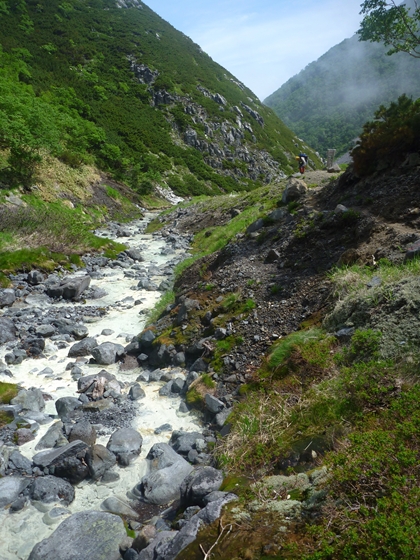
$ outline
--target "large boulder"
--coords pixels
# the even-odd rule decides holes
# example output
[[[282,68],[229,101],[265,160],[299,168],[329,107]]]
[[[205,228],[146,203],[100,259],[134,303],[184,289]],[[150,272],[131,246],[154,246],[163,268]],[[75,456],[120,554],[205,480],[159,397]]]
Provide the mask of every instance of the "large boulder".
[[[40,439],[35,448],[35,450],[39,451],[56,447],[59,447],[68,444],[68,441],[65,437],[63,433],[63,424],[60,420],[51,425],[50,427],[41,439]]]
[[[107,444],[107,449],[113,453],[116,456],[119,463],[124,466],[128,466],[132,460],[140,454],[143,441],[143,439],[139,432],[132,428],[122,428],[115,431],[111,436]]]
[[[93,425],[86,421],[80,421],[73,425],[70,432],[69,437],[69,442],[72,442],[78,440],[85,442],[87,445],[92,446],[96,443],[96,431]]]
[[[0,308],[9,307],[14,303],[16,299],[15,292],[13,289],[0,289]]]
[[[67,506],[74,500],[75,494],[73,486],[68,482],[60,478],[54,476],[48,475],[47,476],[35,478],[30,487],[30,498],[35,501],[46,503],[58,502],[62,505]]]
[[[33,458],[33,463],[42,469],[47,469],[49,473],[61,478],[65,478],[75,484],[86,478],[89,474],[89,470],[85,458],[90,446],[81,441],[75,441],[65,446],[56,449],[38,452]]]
[[[96,560],[120,560],[119,545],[126,536],[124,524],[120,517],[109,513],[94,511],[77,512],[64,520],[50,536],[34,546],[28,560],[77,560],[81,559]]]
[[[101,365],[108,365],[113,364],[125,355],[124,346],[110,342],[105,342],[92,349],[91,353],[96,362]]]
[[[9,477],[0,478],[0,508],[4,508],[10,504],[17,499],[19,495],[29,484],[31,480],[27,478],[13,476]]]
[[[81,340],[86,337],[87,337],[88,333],[88,328],[84,325],[80,323],[75,323],[68,319],[56,319],[51,322],[57,329],[60,334],[68,334],[72,336],[77,340]]]
[[[223,473],[215,468],[208,466],[198,468],[198,469],[190,473],[184,480],[181,486],[180,492],[181,494],[181,506],[186,507],[194,505],[197,505],[201,507],[205,505],[205,497],[212,492],[220,490],[223,480]]]
[[[61,297],[67,300],[77,300],[81,295],[89,286],[92,278],[88,275],[86,275],[82,277],[68,277],[62,282],[58,284],[53,284],[49,286],[46,290],[47,295],[53,298],[57,298]]]
[[[187,475],[192,471],[192,467],[184,458],[179,455],[168,445],[164,443],[157,443],[151,448],[146,458],[148,465],[148,474],[142,478],[140,485],[140,489],[144,500],[150,503],[160,505],[166,504],[180,497],[180,486]]]
[[[93,349],[98,346],[98,341],[94,338],[86,337],[70,347],[68,354],[69,357],[79,357],[86,356],[91,354]]]
[[[41,412],[45,407],[45,402],[42,393],[38,388],[32,388],[28,390],[23,389],[19,392],[17,396],[11,400],[11,405],[17,405],[21,406],[23,411],[32,411]]]
[[[15,327],[13,322],[9,319],[4,317],[0,317],[0,344],[2,344],[16,340],[17,334],[17,330]]]
[[[299,179],[291,178],[287,184],[282,197],[282,203],[287,204],[290,202],[296,201],[306,194],[307,190],[307,186],[305,182]]]
[[[86,461],[88,465],[90,475],[92,479],[97,480],[101,478],[104,474],[116,464],[116,456],[104,446],[99,444],[95,444],[88,452],[86,456]]]
[[[74,397],[61,397],[55,402],[55,406],[58,414],[61,419],[68,417],[70,413],[77,409],[82,407],[82,403],[78,399]]]

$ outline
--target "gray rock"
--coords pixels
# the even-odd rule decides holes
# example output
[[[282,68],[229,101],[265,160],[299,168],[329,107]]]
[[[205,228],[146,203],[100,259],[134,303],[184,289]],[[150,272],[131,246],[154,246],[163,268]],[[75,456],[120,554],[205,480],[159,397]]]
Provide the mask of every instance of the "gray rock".
[[[143,439],[139,432],[138,432],[132,428],[122,428],[115,431],[111,436],[107,444],[107,449],[113,453],[117,458],[118,461],[121,465],[126,466],[135,458],[140,454],[143,441]]]
[[[91,447],[95,444],[96,440],[96,431],[94,427],[87,421],[81,421],[72,426],[69,436],[69,442],[79,440],[84,442]]]
[[[138,556],[138,560],[155,560],[157,552],[161,547],[165,547],[168,543],[170,541],[177,535],[177,531],[162,531],[157,534],[155,539],[144,549],[140,552]]]
[[[158,435],[164,432],[171,431],[172,431],[172,426],[168,423],[166,423],[162,425],[154,430],[154,432],[157,436]]]
[[[26,478],[14,476],[0,478],[0,508],[4,508],[15,501],[18,497],[21,492],[28,486],[31,480]]]
[[[198,432],[194,432],[174,431],[168,444],[180,455],[187,456],[190,451],[196,447],[196,442],[204,439],[202,434]]]
[[[214,419],[214,421],[218,428],[222,428],[225,424],[228,418],[232,411],[232,409],[223,409],[221,412],[217,413]]]
[[[142,388],[139,383],[135,383],[131,388],[130,386],[129,394],[129,398],[134,401],[142,399],[146,397],[145,391]]]
[[[299,179],[291,178],[288,183],[283,193],[282,200],[283,204],[287,204],[290,202],[298,200],[304,195],[305,195],[307,191],[307,187],[305,182]]]
[[[96,362],[101,365],[109,365],[113,364],[125,354],[124,346],[110,342],[105,342],[92,349],[91,353]]]
[[[275,221],[273,222],[281,221],[287,214],[285,210],[281,208],[278,208],[272,212],[267,216],[270,221]]]
[[[174,379],[171,387],[171,391],[176,394],[181,394],[185,386],[185,380],[181,378],[177,377],[179,378]]]
[[[186,507],[194,505],[197,505],[201,507],[205,505],[204,500],[205,497],[212,492],[219,490],[224,478],[222,472],[210,466],[202,467],[190,473],[184,480],[180,488],[181,498],[181,507]]]
[[[97,480],[104,476],[104,474],[116,464],[116,456],[104,446],[99,444],[96,444],[87,452],[86,459],[89,469],[90,475],[92,479]]]
[[[217,414],[222,411],[225,407],[224,403],[215,397],[207,393],[205,396],[205,403],[207,410],[214,414]]]
[[[13,322],[9,319],[4,317],[0,317],[0,344],[2,344],[16,340],[17,332]]]
[[[163,371],[159,369],[154,369],[149,375],[149,381],[152,382],[160,381],[160,380],[164,374],[164,372]]]
[[[81,277],[69,277],[59,284],[53,284],[47,287],[46,292],[49,296],[53,298],[57,298],[61,297],[67,300],[77,300],[81,295],[89,286],[92,278],[88,275]]]
[[[116,515],[121,515],[135,519],[138,517],[138,513],[133,510],[130,505],[115,496],[111,496],[104,501],[101,505],[101,509],[108,512],[118,514]]]
[[[56,449],[38,452],[33,458],[33,463],[42,469],[48,469],[49,473],[61,478],[65,478],[73,483],[77,483],[87,477],[89,472],[85,459],[89,446],[83,442],[79,441],[75,441],[65,446]]]
[[[64,520],[50,536],[36,545],[29,556],[29,560],[74,560],[78,559],[101,560],[120,560],[119,544],[126,536],[124,524],[120,517],[104,512],[88,511],[76,513]]]
[[[82,403],[77,398],[73,397],[61,397],[55,402],[55,406],[58,414],[61,419],[65,418],[73,411],[77,409],[82,407]]]
[[[132,544],[132,548],[138,552],[144,549],[155,539],[157,532],[155,526],[151,525],[144,525],[139,532],[135,538]]]
[[[53,336],[56,332],[56,330],[54,326],[48,324],[44,324],[39,326],[36,328],[36,335],[43,336],[41,337],[47,338]]]
[[[210,503],[204,508],[190,519],[170,541],[155,548],[155,553],[151,560],[175,560],[179,553],[195,540],[199,529],[203,524],[208,525],[214,522],[220,517],[223,506],[238,498],[233,494],[229,494],[214,502]]]
[[[42,283],[45,281],[45,277],[40,271],[36,270],[31,270],[28,274],[26,279],[28,283],[34,286]]]
[[[247,234],[253,233],[263,228],[265,224],[264,220],[261,218],[260,218],[256,220],[256,221],[249,225],[246,231]]]
[[[179,489],[182,482],[187,475],[191,472],[192,466],[172,449],[169,445],[163,443],[159,443],[152,446],[146,458],[148,465],[148,474],[142,478],[140,485],[142,497],[147,502],[160,505],[166,504],[179,497]]]
[[[35,501],[45,503],[59,502],[63,505],[67,506],[74,500],[75,494],[73,486],[68,482],[60,478],[49,475],[47,476],[35,478],[31,484],[29,491],[30,498]]]
[[[142,262],[144,261],[144,257],[143,257],[141,252],[140,249],[133,248],[125,251],[126,254],[132,259],[138,262]]]
[[[17,396],[10,401],[12,405],[20,405],[23,411],[27,410],[32,411],[40,412],[44,410],[45,406],[45,402],[42,393],[38,388],[32,388],[28,390],[23,389],[19,392]]]
[[[63,422],[59,421],[53,424],[39,441],[36,446],[34,450],[40,451],[46,449],[62,446],[68,444],[68,442],[63,433]]]
[[[13,289],[0,289],[0,308],[8,307],[12,306],[16,299],[15,292]]]
[[[16,440],[17,445],[19,446],[34,440],[35,438],[34,432],[32,429],[26,428],[19,428],[15,433],[14,435]]]
[[[20,472],[20,474],[32,474],[32,465],[31,461],[24,456],[18,451],[14,450],[11,454],[9,458],[9,462],[8,467],[9,469],[16,470]]]
[[[97,347],[99,342],[94,338],[87,337],[71,346],[68,353],[68,357],[79,357],[86,356],[91,354],[93,349]]]
[[[407,249],[405,257],[405,260],[411,260],[416,257],[420,254],[420,239],[410,245]],[[0,339],[1,337],[1,332],[0,334]]]
[[[190,368],[190,371],[201,372],[206,372],[208,368],[208,364],[201,358],[198,358],[192,365]]]
[[[84,325],[80,323],[74,323],[73,321],[66,319],[57,319],[51,322],[57,329],[60,334],[67,334],[73,336],[77,340],[81,340],[88,336],[88,328]]]
[[[164,386],[160,388],[159,393],[160,396],[168,397],[172,392],[172,390],[173,380],[169,380]]]

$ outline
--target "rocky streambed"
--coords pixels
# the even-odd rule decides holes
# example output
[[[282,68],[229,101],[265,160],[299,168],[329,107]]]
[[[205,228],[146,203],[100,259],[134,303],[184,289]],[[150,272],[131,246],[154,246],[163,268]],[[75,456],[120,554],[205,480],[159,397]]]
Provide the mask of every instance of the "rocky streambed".
[[[200,525],[216,520],[224,504],[235,497],[219,491],[223,475],[211,466],[210,448],[215,441],[212,432],[204,428],[199,417],[190,413],[182,397],[196,373],[185,370],[182,353],[173,359],[174,366],[162,369],[150,368],[147,353],[154,335],[147,329],[139,339],[148,311],[171,285],[175,265],[184,258],[188,249],[189,238],[173,232],[144,234],[150,214],[141,219],[128,225],[110,224],[108,229],[96,233],[111,238],[119,238],[128,248],[114,260],[90,255],[84,257],[85,267],[70,274],[62,270],[48,276],[35,271],[13,277],[13,288],[0,291],[0,381],[19,385],[20,391],[11,403],[0,407],[0,413],[11,420],[0,432],[0,560],[25,559],[53,560],[81,558],[139,560],[158,558],[168,560],[193,541]],[[185,514],[173,527],[171,521],[180,502]]]

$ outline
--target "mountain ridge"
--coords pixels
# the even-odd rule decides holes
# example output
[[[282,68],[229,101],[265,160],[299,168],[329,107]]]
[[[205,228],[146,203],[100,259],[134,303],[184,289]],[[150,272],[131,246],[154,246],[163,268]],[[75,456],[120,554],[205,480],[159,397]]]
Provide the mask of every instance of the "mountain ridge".
[[[382,44],[359,42],[357,34],[334,47],[289,80],[264,100],[288,126],[324,155],[329,148],[336,148],[339,155],[344,153],[353,146],[354,141],[359,135],[365,122],[371,119],[379,104],[388,104],[404,93],[416,97],[420,97],[420,63],[401,52],[390,57],[386,55],[386,49]]]

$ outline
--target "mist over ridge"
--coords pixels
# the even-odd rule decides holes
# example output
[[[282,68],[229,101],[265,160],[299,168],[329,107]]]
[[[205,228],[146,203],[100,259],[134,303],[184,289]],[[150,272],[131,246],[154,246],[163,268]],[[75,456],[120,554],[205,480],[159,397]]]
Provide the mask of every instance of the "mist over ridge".
[[[385,53],[388,49],[381,44],[362,42],[355,35],[334,47],[295,76],[290,79],[264,101],[290,128],[323,155],[328,148],[335,148],[340,153],[344,153],[353,145],[353,141],[360,133],[363,123],[372,118],[379,105],[391,102],[404,93],[414,98],[420,97],[420,60],[411,57],[404,53],[399,53],[389,56]]]

